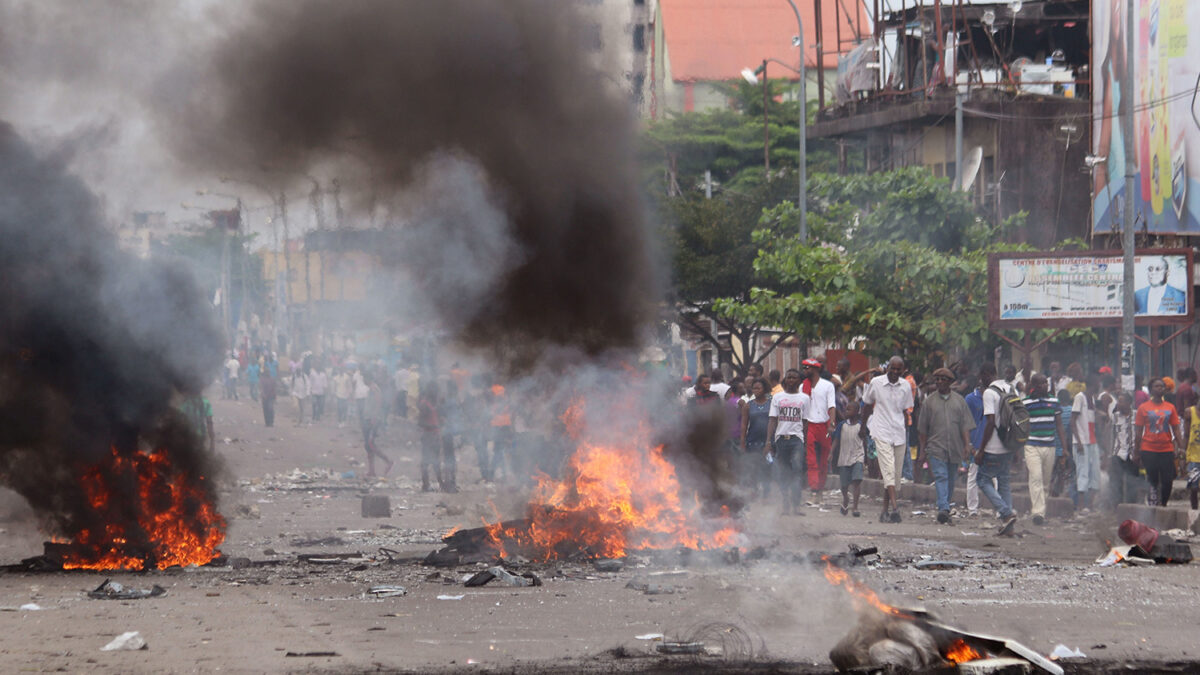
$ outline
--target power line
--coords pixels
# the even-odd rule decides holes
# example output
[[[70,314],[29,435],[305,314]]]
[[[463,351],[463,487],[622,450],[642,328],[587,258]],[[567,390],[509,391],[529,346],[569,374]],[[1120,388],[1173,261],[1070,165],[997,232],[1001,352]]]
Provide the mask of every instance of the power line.
[[[973,116],[999,120],[1056,120],[1061,119],[1062,115],[1045,116],[1029,115],[1014,115],[970,108],[964,106],[964,112],[972,114]],[[1183,91],[1158,99],[1148,101],[1134,106],[1134,112],[1141,112],[1162,106],[1181,99],[1193,97],[1200,88],[1200,81],[1197,81],[1197,87],[1192,90]],[[1094,120],[1110,119],[1120,117],[1119,112],[1107,115],[1097,116],[1089,114],[1081,114],[1080,116]]]

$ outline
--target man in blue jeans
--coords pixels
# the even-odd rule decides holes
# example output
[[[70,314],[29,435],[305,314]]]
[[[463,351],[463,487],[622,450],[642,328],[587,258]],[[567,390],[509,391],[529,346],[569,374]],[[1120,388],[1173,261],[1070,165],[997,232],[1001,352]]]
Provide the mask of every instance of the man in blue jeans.
[[[950,388],[956,376],[948,368],[939,368],[932,373],[936,391],[926,397],[921,407],[917,423],[919,447],[918,466],[922,456],[926,458],[933,474],[937,497],[937,523],[950,524],[950,500],[952,496],[959,463],[970,447],[970,433],[975,427],[974,419],[963,397]]]
[[[1012,393],[1011,385],[1002,379],[997,379],[994,365],[986,363],[980,368],[980,381],[989,383],[983,394],[983,408],[985,423],[981,449],[975,453],[974,462],[979,465],[978,484],[980,490],[1000,513],[999,534],[1008,536],[1013,533],[1017,519],[1012,507],[1010,477],[1012,454],[1004,445],[999,437],[996,426],[1002,403],[1001,392]],[[994,488],[992,484],[993,479],[997,482]]]

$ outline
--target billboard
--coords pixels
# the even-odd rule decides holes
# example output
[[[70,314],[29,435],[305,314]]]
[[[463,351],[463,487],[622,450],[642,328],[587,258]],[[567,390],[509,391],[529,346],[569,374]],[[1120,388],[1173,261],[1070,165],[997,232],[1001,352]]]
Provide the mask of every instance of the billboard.
[[[1092,251],[1088,252],[1047,252],[990,254],[988,263],[989,303],[989,325],[993,330],[1014,329],[1119,326],[1123,313],[1123,257],[1121,251]],[[1143,249],[1135,255],[1134,287],[1135,321],[1136,325],[1155,325],[1192,322],[1194,312],[1192,271],[1193,257],[1191,249]]]
[[[1200,27],[1200,3],[1193,0],[1095,0],[1093,7],[1093,155],[1104,160],[1093,168],[1093,233],[1115,232],[1121,228],[1127,162],[1132,164],[1136,174],[1133,201],[1138,228],[1154,233],[1200,233],[1200,102],[1192,96],[1198,85],[1195,64],[1200,62],[1200,37],[1189,38],[1190,25]],[[1133,97],[1134,156],[1126,157],[1121,109],[1124,98]],[[1133,53],[1126,53],[1126,11],[1134,12]],[[1125,92],[1122,83],[1127,69],[1133,69],[1133,91]]]

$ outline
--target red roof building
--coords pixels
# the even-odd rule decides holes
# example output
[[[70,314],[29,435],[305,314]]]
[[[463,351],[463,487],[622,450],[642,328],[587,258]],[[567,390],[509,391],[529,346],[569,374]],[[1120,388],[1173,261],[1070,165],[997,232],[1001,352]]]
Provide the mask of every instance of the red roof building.
[[[649,115],[654,118],[668,111],[679,112],[727,105],[726,97],[704,83],[738,79],[743,68],[754,68],[769,59],[768,76],[772,79],[798,80],[799,49],[791,42],[797,33],[796,16],[787,0],[659,0],[654,23],[646,106]],[[809,82],[808,97],[816,98],[818,57],[823,69],[830,73],[836,72],[838,56],[852,48],[860,37],[870,37],[870,24],[859,0],[795,0],[804,26],[805,57]],[[823,44],[818,46],[817,13],[821,18]],[[825,78],[826,89],[832,90],[833,76]]]

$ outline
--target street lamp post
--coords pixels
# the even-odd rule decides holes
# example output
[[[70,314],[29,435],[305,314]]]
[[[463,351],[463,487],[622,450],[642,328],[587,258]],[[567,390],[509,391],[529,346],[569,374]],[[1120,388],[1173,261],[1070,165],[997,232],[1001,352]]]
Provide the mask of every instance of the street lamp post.
[[[799,238],[802,243],[807,241],[807,225],[806,212],[807,208],[806,169],[806,70],[805,66],[803,25],[801,17],[794,0],[786,0],[794,12],[798,28],[798,34],[793,40],[794,45],[799,49],[799,118],[798,128],[799,144],[798,175],[799,189],[797,209],[799,214]]]

